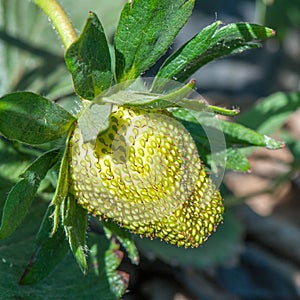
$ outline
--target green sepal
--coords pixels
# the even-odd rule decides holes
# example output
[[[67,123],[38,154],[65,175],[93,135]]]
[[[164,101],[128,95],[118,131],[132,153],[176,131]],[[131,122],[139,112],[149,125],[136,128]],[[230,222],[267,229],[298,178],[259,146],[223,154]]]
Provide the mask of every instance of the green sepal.
[[[225,56],[237,53],[261,46],[258,41],[266,39],[274,36],[275,32],[271,29],[260,25],[247,23],[233,23],[218,29],[218,27],[222,22],[218,21],[205,28],[179,49],[166,60],[157,74],[157,78],[154,82],[153,90],[159,92],[164,89],[164,82],[170,79],[174,79],[183,82],[204,65],[212,61]]]
[[[111,290],[119,300],[122,297],[126,290],[128,286],[129,282],[129,274],[126,273],[117,269],[122,261],[124,254],[120,249],[120,245],[112,238],[109,249],[105,253],[104,259],[107,278],[110,286]]]
[[[50,206],[46,212],[38,233],[35,240],[36,246],[37,246],[22,276],[19,283],[22,285],[34,284],[48,276],[54,269],[65,257],[69,251],[69,246],[65,238],[64,228],[60,225],[54,234],[51,234],[52,228],[52,220],[51,216],[54,208]]]
[[[121,15],[115,38],[116,72],[117,82],[125,81],[137,78],[141,74],[151,66],[165,53],[174,40],[177,34],[187,21],[191,13],[194,6],[194,0],[150,0],[146,1],[140,0],[135,0],[125,5]]]
[[[238,108],[228,109],[221,107],[210,105],[208,105],[208,108],[212,110],[213,112],[218,114],[221,115],[226,116],[230,116],[230,117],[238,115],[240,112],[240,110]]]
[[[61,160],[59,171],[58,179],[56,185],[56,189],[50,205],[54,205],[55,207],[53,214],[53,224],[52,235],[54,234],[57,229],[59,224],[60,214],[61,207],[63,202],[66,198],[68,194],[69,187],[68,178],[68,167],[69,163],[68,158],[68,150],[69,150],[68,146],[70,135],[71,135],[73,131],[72,128],[69,132],[66,142],[66,144],[63,156]]]
[[[39,186],[41,182],[46,175],[48,171],[57,161],[59,157],[59,150],[55,149],[45,153],[36,159],[26,170],[21,176],[22,179],[15,185],[9,193],[3,210],[2,221],[0,229],[0,239],[6,238],[13,233],[16,229],[22,222],[28,212],[36,193]]]
[[[87,270],[86,252],[87,250],[86,241],[87,219],[87,212],[82,206],[78,205],[76,201],[70,193],[69,196],[65,199],[64,206],[64,213],[62,222],[64,227],[65,232],[69,242],[70,247],[77,262],[82,272],[85,274]]]
[[[171,107],[175,107],[183,105],[184,98],[194,92],[193,88],[195,87],[195,82],[196,81],[192,80],[186,84],[168,93],[164,94],[160,94],[152,93],[148,91],[140,91],[129,89],[121,89],[118,85],[110,90],[110,94],[106,95],[100,96],[93,101],[99,103],[108,103],[117,105],[122,106],[135,107],[141,107],[145,109],[161,109]],[[206,102],[201,105],[206,106]]]
[[[138,251],[135,245],[132,234],[131,234],[127,231],[123,229],[118,225],[114,222],[110,220],[108,220],[102,222],[103,227],[107,238],[111,240],[114,236],[118,240],[127,252],[129,258],[132,263],[138,265],[139,263],[139,256]]]
[[[97,104],[95,101],[87,103],[89,104],[82,110],[78,119],[78,125],[82,133],[84,143],[85,142],[93,142],[96,138],[98,134],[108,129],[109,125],[109,117],[111,113],[112,109],[112,104]]]
[[[90,12],[90,15],[79,38],[67,50],[65,56],[66,65],[72,75],[76,93],[81,97],[85,99],[91,100],[100,93],[110,87],[113,81],[113,74],[111,70],[111,59],[109,49],[104,30],[96,14]]]
[[[33,145],[45,143],[56,139],[64,134],[68,130],[75,119],[66,111],[61,107],[47,99],[39,95],[29,92],[18,92],[14,93],[8,94],[0,98],[0,133],[9,139]]]

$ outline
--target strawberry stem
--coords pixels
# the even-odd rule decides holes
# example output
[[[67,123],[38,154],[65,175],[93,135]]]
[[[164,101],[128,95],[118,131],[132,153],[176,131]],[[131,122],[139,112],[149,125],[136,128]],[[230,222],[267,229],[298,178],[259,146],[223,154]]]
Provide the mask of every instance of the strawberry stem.
[[[77,35],[73,26],[69,18],[64,10],[60,4],[55,0],[34,0],[34,1],[44,12],[49,18],[60,37],[64,46],[66,49],[77,39]]]

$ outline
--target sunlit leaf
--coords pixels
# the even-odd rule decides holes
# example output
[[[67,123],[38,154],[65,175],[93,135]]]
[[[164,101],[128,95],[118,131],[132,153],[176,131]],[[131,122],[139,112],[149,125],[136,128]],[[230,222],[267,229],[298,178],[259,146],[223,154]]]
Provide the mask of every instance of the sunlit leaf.
[[[163,55],[171,44],[179,31],[187,21],[192,11],[194,4],[194,0],[167,0],[163,1],[157,0],[150,0],[146,1],[140,0],[136,0],[126,4],[122,12],[118,26],[115,38],[116,68],[116,74],[118,82],[137,78],[140,74],[146,70],[157,61],[159,57]]]
[[[193,38],[180,48],[166,60],[157,75],[157,78],[171,79],[175,79],[182,82],[203,66],[208,63],[224,56],[237,53],[260,46],[259,41],[270,37],[275,34],[274,30],[260,25],[247,23],[233,23],[217,29],[221,22],[215,22],[205,28]],[[164,80],[156,80],[153,89],[160,91],[163,87]]]
[[[80,36],[67,50],[65,56],[66,64],[73,77],[75,90],[82,98],[91,100],[100,93],[109,88],[112,83],[113,78],[113,74],[111,70],[111,61],[110,54],[104,30],[98,18],[94,13],[90,12],[90,15]]]

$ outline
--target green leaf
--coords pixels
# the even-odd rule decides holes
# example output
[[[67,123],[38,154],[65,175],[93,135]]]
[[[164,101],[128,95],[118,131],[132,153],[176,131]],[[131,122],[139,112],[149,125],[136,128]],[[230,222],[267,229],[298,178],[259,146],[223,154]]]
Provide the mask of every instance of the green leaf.
[[[214,153],[214,155],[210,154],[209,153],[206,157],[206,162],[208,165],[212,165],[212,160],[215,159],[220,162],[224,157],[226,157],[225,164],[226,169],[241,172],[246,172],[250,170],[250,165],[249,161],[246,156],[240,149],[228,146],[228,147],[225,151],[221,151],[217,153]]]
[[[138,251],[133,240],[133,236],[127,231],[123,229],[118,225],[114,222],[110,220],[109,220],[105,222],[102,222],[104,229],[106,235],[108,239],[111,239],[115,236],[117,239],[122,245],[127,252],[129,258],[132,263],[137,265],[139,262],[139,256]]]
[[[129,274],[126,273],[117,269],[122,261],[124,256],[123,252],[119,250],[120,246],[115,240],[111,240],[111,243],[109,248],[105,253],[105,265],[106,273],[110,287],[111,290],[116,296],[119,300],[122,297],[126,290],[128,286],[129,282]]]
[[[286,93],[279,92],[272,95],[264,99],[259,102],[252,108],[242,113],[238,118],[238,122],[253,129],[258,131],[263,134],[271,134],[275,132],[282,127],[290,115],[300,108],[300,92],[296,92]]]
[[[112,37],[115,33],[120,13],[124,5],[124,0],[116,0],[112,1],[102,0],[89,0],[88,7],[89,10],[96,13],[102,24],[105,29],[107,36]],[[74,4],[74,0],[63,0],[62,3],[74,25],[75,28],[82,28],[84,24],[85,18],[86,18],[87,6],[85,1],[77,1],[75,6]]]
[[[270,138],[270,137],[260,134],[250,129],[239,124],[233,123],[215,118],[215,115],[210,112],[201,112],[189,111],[185,109],[172,109],[173,115],[180,120],[185,127],[191,134],[197,146],[199,155],[202,161],[213,169],[214,166],[244,172],[248,171],[250,167],[245,151],[241,150],[247,150],[252,147],[266,147],[272,149],[277,149],[282,147],[282,143]],[[225,138],[226,144],[223,145],[223,140]]]
[[[89,234],[88,244],[91,250],[98,249],[92,252],[93,260],[89,260],[89,268],[86,276],[84,276],[75,263],[73,255],[69,254],[49,275],[46,279],[38,282],[33,285],[20,285],[19,280],[24,271],[32,252],[32,246],[34,242],[35,236],[43,217],[43,213],[47,207],[47,202],[37,199],[31,209],[25,221],[26,226],[20,227],[14,235],[3,241],[0,241],[0,255],[1,259],[0,276],[0,295],[6,299],[54,300],[58,299],[63,300],[86,299],[95,299],[116,300],[117,298],[110,290],[105,270],[104,256],[105,252],[109,247],[109,243],[105,237],[93,234]],[[50,226],[49,233],[52,230]],[[52,249],[54,253],[56,249]],[[97,264],[93,263],[97,260]]]
[[[164,87],[165,80],[159,78],[170,79],[175,79],[181,82],[185,81],[190,76],[200,68],[206,64],[214,60],[228,55],[237,53],[260,46],[260,45],[257,41],[265,39],[273,36],[275,32],[271,29],[263,26],[247,23],[235,23],[227,25],[217,30],[217,28],[220,24],[220,22],[215,22],[204,29],[184,45],[167,59],[157,74],[157,79],[155,80],[153,90],[156,91],[161,91]]]
[[[178,118],[183,120],[187,120],[189,122],[183,122],[184,124],[192,134],[194,133],[197,137],[197,133],[200,133],[200,136],[203,136],[203,127],[211,128],[218,131],[222,131],[225,137],[227,145],[244,146],[255,146],[264,147],[275,150],[283,147],[282,142],[274,140],[268,136],[259,133],[240,124],[227,121],[215,118],[213,114],[209,113],[201,113],[190,112],[184,109],[172,110],[173,115]]]
[[[11,235],[22,222],[28,211],[31,205],[37,190],[42,180],[45,176],[48,170],[57,162],[58,158],[58,151],[57,149],[47,152],[34,161],[21,176],[22,178],[13,188],[9,193],[3,210],[2,221],[0,229],[0,239],[6,238],[7,236]]]
[[[220,125],[224,134],[226,135],[226,139],[229,143],[234,144],[240,146],[256,146],[265,147],[274,150],[279,149],[283,147],[283,143],[274,139],[270,137],[259,133],[240,124],[236,123],[228,122],[229,121],[220,120]]]
[[[59,106],[43,97],[30,92],[16,92],[0,98],[0,133],[9,139],[31,144],[41,144],[55,139],[63,135],[70,127],[74,120],[74,119],[69,113]]]
[[[115,38],[116,71],[117,81],[120,82],[136,78],[158,60],[167,50],[173,41],[179,31],[184,25],[188,19],[192,11],[194,4],[194,0],[167,0],[163,1],[157,0],[135,0],[130,3],[127,3],[122,11]]]
[[[186,249],[181,247],[177,247],[158,240],[159,239],[152,240],[145,238],[140,238],[136,237],[136,242],[141,252],[152,259],[154,256],[169,264],[177,266],[188,267],[203,269],[211,267],[215,265],[221,264],[236,256],[238,252],[242,232],[242,228],[240,223],[228,208],[227,211],[224,215],[224,223],[219,225],[216,232],[212,234],[212,235],[204,244],[197,248],[190,248]]]
[[[102,26],[98,18],[94,13],[90,12],[90,15],[80,36],[67,50],[65,56],[66,65],[72,75],[76,93],[81,97],[85,99],[91,100],[103,91],[107,90],[111,86],[113,79],[113,74],[111,70],[111,58],[105,34]]]
[[[55,99],[74,90],[71,74],[67,74],[63,56],[64,50],[56,34],[42,10],[32,1],[25,1],[21,3],[19,0],[1,0],[0,19],[1,36],[0,49],[1,53],[0,60],[0,95],[14,91],[18,91],[29,90],[34,91],[50,99]],[[75,28],[82,29],[89,9],[97,13],[108,37],[112,37],[116,30],[117,24],[121,9],[124,5],[124,0],[116,0],[112,1],[102,0],[89,0],[87,9],[86,1],[77,1],[75,6],[73,0],[60,0],[61,5],[65,8]]]
[[[35,241],[37,246],[20,280],[20,284],[25,285],[36,283],[41,280],[48,276],[61,261],[65,258],[69,251],[69,246],[65,238],[65,233],[62,226],[59,226],[57,231],[52,235],[50,235],[52,228],[52,222],[51,215],[53,212],[53,207],[48,207],[43,220]]]
[[[155,91],[161,91],[163,87],[167,84],[170,79],[176,80],[179,73],[186,72],[186,68],[188,63],[194,60],[209,47],[210,41],[213,35],[217,30],[221,23],[222,22],[218,21],[211,24],[205,28],[192,39],[178,50],[175,54],[171,55],[165,62],[163,66],[160,70],[155,79],[152,89]]]
[[[112,108],[112,104],[105,105],[103,104],[99,105],[93,101],[88,104],[81,112],[80,116],[78,119],[78,125],[82,133],[84,142],[94,141],[99,133],[105,131],[109,126],[109,117],[111,113]]]
[[[82,206],[78,205],[75,199],[70,194],[65,203],[65,210],[63,220],[63,224],[65,231],[67,237],[72,251],[77,262],[82,272],[86,274],[87,268],[86,254],[87,248],[85,238],[86,237],[87,223],[87,212]]]

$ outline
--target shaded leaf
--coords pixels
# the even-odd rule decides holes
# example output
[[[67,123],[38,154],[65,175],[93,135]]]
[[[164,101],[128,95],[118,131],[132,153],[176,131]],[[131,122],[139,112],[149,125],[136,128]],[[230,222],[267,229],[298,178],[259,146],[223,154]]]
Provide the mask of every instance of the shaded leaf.
[[[4,241],[0,241],[0,255],[1,259],[0,276],[0,295],[6,299],[55,300],[59,298],[61,300],[86,299],[95,299],[116,300],[117,298],[110,290],[109,284],[105,272],[104,253],[109,247],[109,243],[104,236],[97,236],[90,234],[88,239],[89,247],[93,245],[97,246],[97,253],[93,253],[94,258],[96,258],[98,264],[94,265],[89,260],[89,269],[85,277],[74,262],[73,256],[69,254],[49,275],[46,279],[38,282],[33,285],[22,285],[18,284],[20,278],[32,253],[32,246],[35,236],[43,217],[43,213],[47,208],[47,203],[38,199],[32,207],[25,221],[26,225],[19,228],[14,235]]]
[[[116,71],[117,81],[119,82],[136,78],[157,61],[159,57],[163,55],[171,44],[179,31],[184,25],[188,19],[192,11],[194,4],[194,0],[167,0],[163,1],[157,0],[150,0],[146,1],[140,0],[135,0],[130,3],[127,3],[122,11],[115,38]]]
[[[19,153],[17,148],[15,148],[11,142],[4,139],[0,138],[0,179],[1,177],[0,184],[0,191],[3,190],[3,194],[1,191],[0,204],[1,206],[4,205],[8,193],[11,188],[15,184],[20,180],[19,175],[23,173],[24,171],[32,161],[33,157],[27,153]]]
[[[290,115],[300,108],[300,92],[296,92],[286,93],[279,92],[269,96],[266,98],[260,101],[252,108],[242,113],[238,118],[238,122],[263,134],[272,134],[281,127],[282,127]]]
[[[87,223],[87,212],[82,206],[78,205],[75,199],[70,194],[65,202],[63,222],[64,229],[69,242],[69,244],[76,260],[82,272],[86,274],[87,268],[86,253],[87,249],[85,237],[86,237]]]
[[[74,120],[74,119],[69,113],[59,106],[43,97],[30,92],[18,92],[9,94],[0,98],[0,133],[9,139],[15,140],[29,144],[40,144],[48,142],[61,136],[66,132],[67,132]]]
[[[48,276],[54,269],[65,257],[69,251],[69,246],[65,238],[65,233],[62,226],[59,226],[55,234],[51,235],[52,227],[52,222],[51,215],[53,212],[53,207],[49,207],[47,210],[40,228],[35,241],[37,246],[20,280],[20,284],[25,285],[36,283],[41,280]]]
[[[167,59],[159,71],[156,77],[170,79],[175,79],[181,82],[185,81],[190,76],[200,68],[206,64],[216,59],[232,54],[239,53],[246,50],[261,46],[257,41],[271,37],[276,33],[271,29],[260,25],[247,23],[235,23],[227,25],[217,30],[217,28],[220,24],[220,22],[215,22],[204,29],[184,45]],[[164,80],[156,80],[153,89],[155,91],[160,91],[163,87]]]
[[[113,80],[113,74],[111,70],[111,61],[110,54],[105,34],[102,26],[98,18],[94,13],[90,12],[90,15],[79,38],[67,50],[65,56],[66,65],[72,75],[76,93],[81,97],[85,99],[91,100],[100,93],[109,88]]]
[[[247,157],[240,149],[232,147],[228,147],[225,151],[221,151],[217,153],[214,153],[214,155],[208,154],[206,158],[206,162],[208,165],[212,165],[212,160],[215,159],[219,161],[220,161],[224,158],[226,158],[224,161],[226,169],[241,172],[246,172],[250,170],[250,165],[249,161]],[[220,155],[220,160],[219,158]]]
[[[123,252],[119,250],[120,246],[113,238],[111,242],[109,249],[105,252],[105,263],[106,273],[110,287],[111,291],[115,294],[118,299],[122,297],[126,290],[128,286],[129,282],[129,274],[126,273],[117,269],[122,261],[124,256]]]
[[[9,193],[3,210],[2,221],[0,229],[0,240],[12,234],[16,229],[20,225],[24,219],[31,205],[37,190],[41,182],[45,176],[48,170],[56,163],[58,159],[58,155],[59,151],[57,149],[47,152],[34,161],[21,176],[22,178],[12,189]]]
[[[108,239],[112,239],[115,236],[127,252],[129,258],[132,263],[137,265],[139,262],[139,256],[138,251],[135,245],[132,234],[122,228],[114,222],[110,220],[109,220],[105,222],[102,222],[104,229],[105,232]]]

